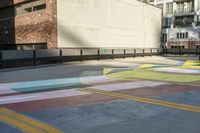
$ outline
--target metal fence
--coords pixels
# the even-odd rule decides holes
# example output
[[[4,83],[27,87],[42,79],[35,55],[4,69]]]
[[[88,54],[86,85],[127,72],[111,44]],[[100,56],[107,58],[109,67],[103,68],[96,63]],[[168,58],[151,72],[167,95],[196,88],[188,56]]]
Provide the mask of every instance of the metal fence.
[[[132,57],[146,56],[161,55],[161,53],[160,49],[153,48],[145,49],[138,49],[128,48],[126,49],[59,49],[39,50],[30,50],[24,51],[26,50],[20,51],[14,50],[0,51],[0,68],[10,67],[23,66],[28,66],[33,65],[33,66],[41,64],[58,63],[74,61],[94,60],[109,59],[121,58]]]
[[[162,51],[161,52],[163,56],[167,56],[171,55],[174,56],[172,55],[178,56],[176,55],[181,56],[189,56],[193,55],[194,56],[198,56],[200,61],[200,48],[186,48],[188,49],[183,48],[185,49],[181,48],[177,49],[173,48],[171,49],[162,49]]]

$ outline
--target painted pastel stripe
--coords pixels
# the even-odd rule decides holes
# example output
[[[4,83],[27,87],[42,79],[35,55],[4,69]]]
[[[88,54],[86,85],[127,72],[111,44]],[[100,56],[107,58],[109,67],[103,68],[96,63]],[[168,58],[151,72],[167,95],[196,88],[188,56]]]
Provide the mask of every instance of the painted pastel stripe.
[[[7,94],[14,93],[17,92],[11,89],[14,84],[15,86],[15,83],[11,83],[7,84],[0,84],[0,95],[3,94]]]
[[[72,79],[67,78],[65,79],[57,79],[49,80],[33,81],[20,83],[13,86],[12,87],[13,90],[20,92],[24,92],[37,91],[41,91],[54,88],[62,87],[66,87],[78,85],[82,84],[80,82],[80,78],[70,78]]]
[[[16,91],[9,89],[5,90],[0,90],[0,95],[9,94],[16,93]]]
[[[147,81],[135,81],[137,82],[133,82],[121,83],[113,84],[103,85],[97,86],[87,87],[89,88],[93,88],[101,90],[111,91],[120,90],[125,90],[137,88],[150,87],[164,85],[170,84],[168,83],[161,82]]]
[[[69,87],[74,88],[74,86],[84,84],[91,85],[89,84],[100,83],[112,81],[116,80],[114,79],[102,76],[90,76],[90,77],[72,78],[56,79],[46,80],[34,81],[22,82],[10,83],[4,84],[0,84],[0,94],[9,94],[19,92],[26,92],[37,91],[52,90],[56,89],[59,87]]]
[[[158,68],[153,71],[163,72],[176,73],[190,74],[200,74],[200,70],[188,69],[173,68],[172,68]]]
[[[44,92],[28,94],[25,94],[13,96],[5,96],[0,98],[0,105],[5,104],[17,103],[33,101],[42,100],[52,99],[59,98],[74,96],[77,96],[90,94],[91,93],[81,92],[83,91],[78,91],[78,89],[69,89],[67,90],[61,90]],[[123,90],[137,88],[149,87],[162,85],[169,84],[167,83],[160,82],[146,81],[139,81],[135,82],[121,83],[105,85],[98,86],[94,86],[90,87],[92,88],[109,91],[119,90]]]
[[[116,81],[116,79],[111,78],[103,76],[93,76],[89,77],[84,77],[80,78],[80,82],[83,84],[89,84],[87,85],[98,83],[108,82],[112,81]]]
[[[144,64],[140,66],[139,69],[145,69],[154,68],[167,67],[174,67],[179,65],[174,65],[160,64]]]
[[[17,84],[15,83],[7,83],[3,84],[0,84],[0,90],[7,90],[13,88],[11,87]]]
[[[85,95],[90,94],[90,93],[79,91],[75,89],[71,89],[69,90],[65,90],[53,91],[37,93],[28,94],[24,94],[15,96],[9,96],[1,97],[0,100],[0,105],[6,104],[17,103],[33,101],[42,100],[51,99],[67,97],[74,96]]]

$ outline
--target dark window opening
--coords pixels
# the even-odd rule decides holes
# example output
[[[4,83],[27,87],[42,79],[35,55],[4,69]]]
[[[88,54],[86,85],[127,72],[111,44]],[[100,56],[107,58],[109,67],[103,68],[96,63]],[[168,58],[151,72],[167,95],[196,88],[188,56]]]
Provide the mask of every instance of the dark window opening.
[[[34,11],[42,10],[46,8],[46,4],[43,4],[41,5],[36,6],[33,8],[33,12]]]
[[[27,8],[23,10],[27,11],[25,12],[32,12],[32,8]]]
[[[177,39],[181,38],[180,37],[180,34],[178,32],[177,34]]]
[[[188,32],[185,33],[186,39],[188,38]]]

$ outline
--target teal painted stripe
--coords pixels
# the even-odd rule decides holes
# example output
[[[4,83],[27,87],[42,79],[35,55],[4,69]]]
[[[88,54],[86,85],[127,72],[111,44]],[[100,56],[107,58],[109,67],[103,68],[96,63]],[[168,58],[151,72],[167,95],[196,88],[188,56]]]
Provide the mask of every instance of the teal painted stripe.
[[[81,84],[80,79],[81,78],[66,78],[64,79],[55,79],[49,80],[33,81],[25,82],[17,83],[17,84],[12,86],[12,90],[20,92],[24,92],[41,91],[50,90],[55,88],[62,87],[68,87],[72,86],[79,85]]]

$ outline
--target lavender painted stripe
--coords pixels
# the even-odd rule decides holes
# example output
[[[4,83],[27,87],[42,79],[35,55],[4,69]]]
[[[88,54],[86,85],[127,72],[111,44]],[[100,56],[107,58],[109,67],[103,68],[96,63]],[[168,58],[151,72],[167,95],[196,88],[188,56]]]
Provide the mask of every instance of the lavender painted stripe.
[[[17,83],[7,83],[3,84],[0,84],[0,90],[5,90],[12,89],[10,88],[16,84]]]
[[[111,91],[120,90],[124,90],[137,88],[150,87],[164,85],[170,84],[168,83],[162,82],[146,81],[136,81],[138,82],[133,82],[123,83],[113,84],[103,85],[91,87],[89,88],[93,88],[103,90]]]
[[[0,94],[7,94],[14,93],[17,92],[11,89],[11,88],[14,84],[15,86],[15,83],[11,83],[9,84],[0,84]]]
[[[9,89],[5,90],[0,90],[0,95],[5,94],[9,94],[16,93],[16,91]]]
[[[52,99],[56,98],[60,98],[73,96],[86,95],[91,93],[83,92],[79,91],[75,89],[71,89],[69,90],[64,90],[54,91],[38,93],[28,94],[19,95],[15,96],[9,96],[1,97],[0,100],[0,105],[6,104],[17,103],[33,101],[42,100]]]
[[[111,78],[103,76],[92,76],[90,77],[86,77],[80,78],[81,83],[86,84],[102,83],[104,82],[115,81],[116,79]]]
[[[177,73],[193,74],[200,74],[200,70],[188,69],[174,68],[158,68],[153,71],[164,72]]]

